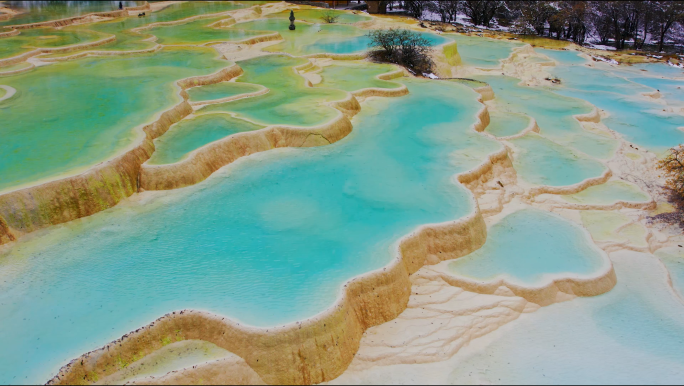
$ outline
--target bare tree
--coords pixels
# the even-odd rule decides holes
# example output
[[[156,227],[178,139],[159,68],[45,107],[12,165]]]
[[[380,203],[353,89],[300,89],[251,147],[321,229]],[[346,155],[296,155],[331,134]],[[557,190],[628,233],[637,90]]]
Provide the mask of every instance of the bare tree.
[[[432,12],[439,14],[442,22],[451,22],[455,20],[458,13],[458,3],[453,1],[445,0],[438,0],[432,1],[427,3],[427,9]]]
[[[550,1],[544,1],[526,0],[524,1],[507,1],[506,3],[509,8],[518,15],[517,22],[520,30],[524,31],[531,27],[539,35],[543,35],[546,31],[546,25],[549,19],[556,11]]]
[[[370,51],[369,55],[372,59],[377,61],[394,63],[402,65],[418,73],[432,72],[433,61],[430,56],[431,50],[429,41],[418,33],[407,29],[390,29],[380,30],[371,30],[367,35],[371,41],[368,46],[375,49]]]
[[[503,1],[487,0],[462,0],[460,3],[461,10],[470,18],[473,24],[489,27],[492,20],[501,6],[505,6]]]
[[[335,23],[336,23],[340,16],[339,14],[331,10],[328,10],[323,12],[320,18],[325,22],[330,24]]]
[[[653,1],[654,5],[654,18],[652,26],[652,29],[658,38],[658,51],[662,51],[664,46],[665,39],[667,38],[668,33],[673,25],[684,18],[684,1]]]
[[[407,0],[403,2],[403,6],[407,13],[411,16],[415,18],[420,19],[427,8],[430,1],[422,0]]]

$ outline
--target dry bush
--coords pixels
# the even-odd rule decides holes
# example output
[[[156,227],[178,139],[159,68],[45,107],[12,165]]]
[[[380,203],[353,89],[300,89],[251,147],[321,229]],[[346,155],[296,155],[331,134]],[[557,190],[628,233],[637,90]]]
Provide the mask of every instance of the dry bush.
[[[320,19],[329,24],[336,23],[339,18],[339,14],[331,10],[329,10],[323,12],[321,17],[320,18]]]
[[[433,62],[430,56],[431,50],[429,41],[416,32],[406,29],[382,29],[370,31],[367,36],[371,39],[369,45],[372,49],[368,54],[374,61],[395,63],[406,67],[415,73],[428,73],[432,72]]]

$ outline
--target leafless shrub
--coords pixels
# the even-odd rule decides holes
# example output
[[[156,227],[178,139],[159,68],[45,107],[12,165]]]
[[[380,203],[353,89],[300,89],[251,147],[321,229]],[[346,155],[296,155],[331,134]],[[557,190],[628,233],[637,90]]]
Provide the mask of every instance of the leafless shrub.
[[[331,10],[328,10],[323,12],[321,17],[319,18],[322,20],[326,23],[333,24],[331,23],[336,23],[339,18],[339,14]]]
[[[370,51],[369,56],[375,61],[395,63],[406,67],[416,73],[428,73],[432,72],[433,61],[430,56],[431,50],[429,41],[416,32],[406,29],[394,29],[390,28],[385,30],[372,30],[367,35],[371,41],[368,46],[375,49]]]

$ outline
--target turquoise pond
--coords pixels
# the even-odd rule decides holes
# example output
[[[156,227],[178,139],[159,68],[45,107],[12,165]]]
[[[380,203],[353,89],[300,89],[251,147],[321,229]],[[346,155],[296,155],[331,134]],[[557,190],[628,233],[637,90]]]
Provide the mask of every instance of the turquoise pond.
[[[224,98],[236,96],[242,94],[252,93],[263,89],[263,86],[246,83],[234,82],[222,82],[215,84],[198,87],[194,87],[188,90],[187,91],[190,97],[190,100],[195,102],[216,100]]]
[[[530,133],[523,137],[510,140],[515,147],[514,166],[520,177],[524,180],[535,185],[562,186],[574,185],[587,179],[601,176],[608,169],[603,164],[596,160],[588,157],[569,148],[557,144],[535,133]]]
[[[453,83],[402,79],[412,92],[406,97],[370,100],[354,120],[354,131],[339,143],[319,148],[275,150],[243,159],[201,184],[175,191],[150,194],[98,214],[44,231],[24,242],[13,245],[0,258],[0,316],[4,328],[0,330],[0,383],[32,383],[44,381],[66,362],[170,311],[186,308],[209,310],[256,326],[272,326],[309,317],[329,307],[339,294],[342,284],[349,278],[386,265],[392,257],[391,246],[419,225],[461,218],[474,210],[468,190],[453,183],[452,174],[468,170],[483,161],[474,155],[488,146],[495,150],[501,147],[471,130],[480,106],[472,89]]]
[[[664,248],[659,250],[654,254],[663,262],[669,273],[673,288],[677,293],[680,298],[684,301],[684,248],[678,247],[672,248]]]
[[[592,186],[578,193],[570,195],[563,196],[564,199],[573,203],[583,204],[606,205],[620,201],[627,202],[646,202],[650,201],[650,197],[645,193],[640,190],[637,186],[622,180],[614,180],[600,185]]]
[[[503,137],[512,136],[518,134],[530,125],[530,118],[522,114],[519,114],[495,110],[490,110],[490,122],[484,131],[497,137]]]
[[[448,34],[447,37],[457,42],[457,48],[462,60],[463,64],[480,68],[496,68],[500,66],[500,60],[505,59],[510,56],[514,48],[524,46],[521,43],[499,40],[490,39],[479,37],[456,34]]]
[[[561,95],[550,89],[524,86],[519,85],[520,80],[511,77],[499,76],[476,76],[472,78],[489,83],[495,94],[497,106],[501,106],[501,110],[524,114],[535,119],[541,130],[541,134],[564,146],[571,147],[593,157],[601,159],[607,159],[611,158],[618,144],[615,140],[585,131],[573,115],[590,113],[593,108],[582,100]]]
[[[684,308],[668,288],[664,271],[658,260],[647,254],[626,251],[619,256],[611,255],[618,280],[615,288],[603,295],[564,302],[545,307],[503,327],[493,334],[494,341],[487,345],[470,351],[469,355],[456,355],[447,382],[452,384],[678,384],[684,375],[684,361],[680,350],[684,342]]]
[[[212,48],[168,48],[154,54],[106,58],[87,58],[40,67],[26,73],[2,78],[2,83],[18,90],[15,96],[0,103],[0,111],[3,123],[0,127],[0,155],[0,191],[33,183],[65,173],[81,170],[111,157],[124,148],[133,144],[137,135],[135,128],[153,121],[158,114],[180,102],[175,81],[190,76],[210,74],[231,64],[219,59]],[[38,105],[40,113],[35,113]]]
[[[237,133],[258,130],[264,127],[240,119],[234,118],[227,114],[210,114],[200,115],[191,119],[186,119],[172,126],[166,134],[155,140],[155,151],[148,162],[153,165],[175,163],[185,158],[187,154],[205,145]]]
[[[556,58],[562,65],[548,69],[551,73],[563,80],[562,85],[554,88],[560,94],[583,99],[608,112],[611,116],[602,120],[609,128],[619,133],[628,141],[657,153],[662,153],[671,147],[684,143],[684,133],[677,128],[684,127],[684,116],[674,113],[663,111],[663,106],[655,101],[651,101],[639,94],[654,91],[650,86],[658,86],[645,81],[640,85],[635,78],[634,82],[624,77],[623,70],[615,70],[611,67],[605,66],[597,66],[593,68],[577,64],[573,61],[563,62],[562,59]]]
[[[556,215],[533,209],[524,209],[508,215],[489,229],[487,241],[481,249],[448,264],[448,268],[453,273],[479,281],[492,281],[500,277],[513,284],[528,286],[539,286],[548,284],[553,278],[569,274],[588,277],[606,267],[606,261],[599,249],[594,245],[587,233],[578,226]]]

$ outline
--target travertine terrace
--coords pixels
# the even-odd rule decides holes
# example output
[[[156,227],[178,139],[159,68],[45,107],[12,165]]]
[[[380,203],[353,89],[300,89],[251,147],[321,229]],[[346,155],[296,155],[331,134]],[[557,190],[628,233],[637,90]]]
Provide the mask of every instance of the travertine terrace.
[[[30,23],[7,23],[21,18],[22,10],[0,7],[0,48],[0,122],[0,289],[0,383],[98,384],[221,384],[414,383],[421,379],[436,383],[538,381],[528,362],[520,363],[519,375],[490,377],[481,369],[498,366],[486,357],[506,358],[523,335],[539,350],[541,345],[516,327],[557,328],[554,342],[569,347],[557,360],[572,359],[560,373],[577,372],[577,380],[601,378],[573,358],[598,347],[572,345],[570,327],[553,318],[554,311],[585,321],[619,319],[621,310],[642,307],[643,322],[618,324],[621,335],[654,334],[653,348],[625,342],[645,362],[642,381],[665,382],[684,370],[673,344],[684,337],[681,229],[651,219],[672,210],[655,164],[665,151],[681,142],[682,109],[672,91],[654,91],[653,78],[684,83],[684,75],[595,62],[579,45],[559,52],[503,39],[459,33],[404,17],[370,15],[360,11],[337,11],[337,23],[323,24],[319,8],[282,2],[126,2],[125,8],[70,10]],[[417,74],[398,65],[373,63],[367,57],[369,29],[404,28],[420,33],[432,46],[434,74]],[[605,354],[619,359],[607,365],[605,377],[633,359],[610,345]],[[667,358],[670,373],[646,368],[656,358]],[[610,335],[576,322],[597,342]],[[288,31],[290,9],[297,15],[298,30]],[[636,285],[639,269],[654,287]],[[604,82],[609,92],[595,91],[595,82]]]

